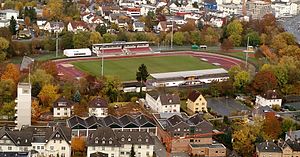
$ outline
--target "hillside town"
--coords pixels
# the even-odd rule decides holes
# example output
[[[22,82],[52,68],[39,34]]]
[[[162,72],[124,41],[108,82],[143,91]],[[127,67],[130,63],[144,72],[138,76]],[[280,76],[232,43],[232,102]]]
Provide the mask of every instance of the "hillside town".
[[[193,157],[295,157],[300,156],[300,28],[300,0],[175,0],[171,1],[141,0],[0,0],[0,157]]]

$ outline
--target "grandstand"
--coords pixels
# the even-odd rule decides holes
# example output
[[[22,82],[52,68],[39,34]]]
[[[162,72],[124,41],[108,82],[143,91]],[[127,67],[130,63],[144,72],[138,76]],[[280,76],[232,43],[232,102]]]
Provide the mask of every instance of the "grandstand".
[[[92,48],[93,52],[94,53],[98,55],[104,53],[102,54],[119,55],[125,54],[124,55],[139,53],[152,52],[151,48],[149,46],[149,42],[145,41],[134,42],[116,41],[115,42],[109,43],[93,44]]]

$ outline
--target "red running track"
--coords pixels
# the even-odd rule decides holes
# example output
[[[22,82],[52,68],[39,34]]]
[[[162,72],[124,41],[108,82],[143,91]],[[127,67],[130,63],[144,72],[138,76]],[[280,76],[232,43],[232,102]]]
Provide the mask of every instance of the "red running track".
[[[162,56],[183,55],[191,55],[195,57],[199,57],[199,59],[203,59],[207,60],[207,62],[212,64],[215,63],[220,64],[219,66],[227,70],[231,68],[232,66],[239,65],[243,66],[245,64],[244,61],[231,57],[222,55],[209,53],[201,52],[184,51],[184,52],[161,53],[148,54],[144,54],[127,56],[112,56],[106,57],[103,59],[107,60],[127,58],[136,58],[148,56]],[[100,58],[66,58],[68,59],[64,59],[56,60],[56,63],[59,74],[63,74],[64,77],[76,78],[85,76],[85,73],[73,67],[64,67],[63,64],[70,64],[71,62],[83,60],[99,60],[100,62]]]

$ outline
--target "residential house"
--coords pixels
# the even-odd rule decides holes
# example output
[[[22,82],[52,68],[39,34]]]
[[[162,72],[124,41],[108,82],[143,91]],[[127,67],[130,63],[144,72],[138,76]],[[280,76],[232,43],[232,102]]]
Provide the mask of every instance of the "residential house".
[[[203,1],[204,5],[204,8],[210,10],[217,10],[217,4],[216,0],[205,0]]]
[[[125,115],[121,117],[117,117],[110,115],[109,115],[105,117],[99,117],[91,116],[85,119],[77,116],[70,117],[67,121],[67,126],[71,128],[72,130],[72,136],[81,136],[86,137],[89,133],[91,130],[95,130],[99,127],[109,127],[117,131],[132,131],[136,132],[138,131],[147,132],[151,135],[157,135],[157,128],[155,123],[151,118],[146,115],[142,114],[134,116],[126,115]]]
[[[101,17],[95,15],[95,14],[89,13],[91,14],[84,14],[81,16],[81,20],[86,23],[89,24],[104,24],[104,21],[102,21]]]
[[[178,95],[176,94],[161,93],[155,92],[148,92],[150,93],[146,93],[146,99],[145,97],[146,102],[146,106],[150,107],[153,111],[160,113],[167,113],[165,112],[172,113],[179,113],[180,111],[180,99]]]
[[[138,8],[127,8],[126,14],[131,17],[137,16],[141,16],[141,12],[139,11],[142,9]]]
[[[263,1],[257,0],[259,1],[248,1],[247,4],[248,10],[250,14],[250,16],[254,19],[260,19],[265,15],[271,13],[272,13],[271,3],[269,2]]]
[[[98,97],[97,97],[93,99],[88,103],[88,105],[89,115],[91,116],[102,117],[106,117],[108,113],[108,105],[107,101]]]
[[[269,142],[267,141],[265,142],[264,142],[256,144],[256,153],[257,157],[264,157],[268,156],[277,157],[282,157],[282,151],[280,147],[273,142]]]
[[[0,20],[0,28],[3,27],[9,27],[10,24],[10,20]]]
[[[134,22],[133,25],[133,31],[140,32],[144,32],[145,30],[144,31],[145,25],[145,23],[143,22]]]
[[[91,152],[90,157],[109,157],[108,154],[100,152],[94,152],[96,153],[92,153]]]
[[[109,157],[122,157],[129,156],[132,148],[132,146],[137,156],[141,157],[144,156],[153,156],[154,146],[154,141],[152,137],[146,132],[133,132],[125,131],[121,132],[119,131],[115,131],[108,127],[101,127],[96,130],[90,132],[87,138],[87,157],[91,157],[91,154],[100,152],[103,153],[108,154]]]
[[[299,141],[293,141],[289,139],[285,141],[280,140],[278,141],[278,145],[282,150],[282,156],[285,157],[292,157],[296,156],[294,157],[300,156],[300,146]]]
[[[0,20],[10,20],[13,16],[15,20],[17,20],[19,16],[19,11],[11,9],[7,9],[5,10],[0,10]]]
[[[214,155],[215,156],[226,157],[226,147],[222,144],[213,141],[211,136],[219,132],[213,129],[213,125],[209,122],[203,119],[202,114],[196,114],[192,116],[188,116],[184,113],[155,113],[153,115],[158,126],[158,136],[162,143],[166,144],[171,139],[175,139],[170,142],[171,145],[171,152],[186,152],[192,155],[204,156],[206,157]]]
[[[67,26],[67,30],[75,33],[79,31],[86,31],[88,30],[88,26],[85,22],[81,21],[71,21]]]
[[[127,28],[128,26],[128,24],[130,19],[126,17],[120,17],[116,20],[116,24],[117,24],[119,28]]]
[[[286,132],[285,139],[285,141],[289,140],[296,141],[300,141],[300,130],[296,130],[294,131],[290,131]]]
[[[35,127],[31,126],[29,127],[24,127],[20,130],[16,130],[12,131],[5,127],[0,130],[0,145],[1,151],[0,156],[18,156],[22,157],[29,156],[35,157],[44,156],[52,156],[71,157],[71,129],[61,126],[47,127],[49,126],[43,127]]]
[[[271,113],[275,115],[276,113],[271,107],[267,106],[256,106],[252,111],[252,117],[258,117],[265,118],[267,114],[267,113]]]
[[[40,30],[44,30],[44,26],[46,25],[47,21],[45,20],[39,19],[35,22],[37,22],[37,26],[38,26]]]
[[[66,118],[71,117],[73,106],[74,104],[75,103],[69,100],[64,97],[61,97],[57,99],[53,104],[53,117],[56,118]]]
[[[47,22],[44,27],[44,30],[50,32],[57,32],[59,33],[63,31],[64,27],[64,23],[62,22]]]
[[[189,93],[186,103],[187,105],[187,109],[193,112],[193,113],[202,112],[207,112],[207,102],[201,93],[201,92],[193,90],[191,93]]]
[[[151,5],[143,4],[141,6],[140,13],[143,17],[144,16],[148,15],[148,11],[149,13],[150,11],[155,13],[156,9],[156,7]]]
[[[157,26],[156,28],[158,32],[167,32],[172,31],[173,28],[173,31],[177,31],[178,28],[175,22],[170,21],[166,22],[168,21],[160,21]]]
[[[277,105],[281,107],[282,101],[282,100],[279,96],[278,92],[275,90],[269,90],[262,95],[258,95],[257,94],[256,99],[255,101],[256,105],[262,106],[266,106],[273,107],[275,105]]]
[[[120,11],[120,7],[116,5],[112,4],[108,5],[104,5],[100,7],[99,8],[100,15],[105,19],[109,19],[110,14],[115,13],[119,13]]]

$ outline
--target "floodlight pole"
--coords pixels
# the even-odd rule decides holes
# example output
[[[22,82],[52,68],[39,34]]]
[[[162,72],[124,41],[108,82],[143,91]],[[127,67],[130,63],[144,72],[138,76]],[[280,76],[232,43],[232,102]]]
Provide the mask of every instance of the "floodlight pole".
[[[101,66],[101,75],[103,78],[104,72],[104,53],[102,52],[104,52],[102,48],[101,53],[102,53]]]
[[[171,38],[171,50],[173,47],[173,37],[174,27],[173,22],[173,18],[171,18],[172,24]]]
[[[247,42],[246,55],[246,66],[245,64],[246,68],[247,70],[248,64],[248,55],[249,47],[248,49],[249,45],[249,37],[247,38]]]

